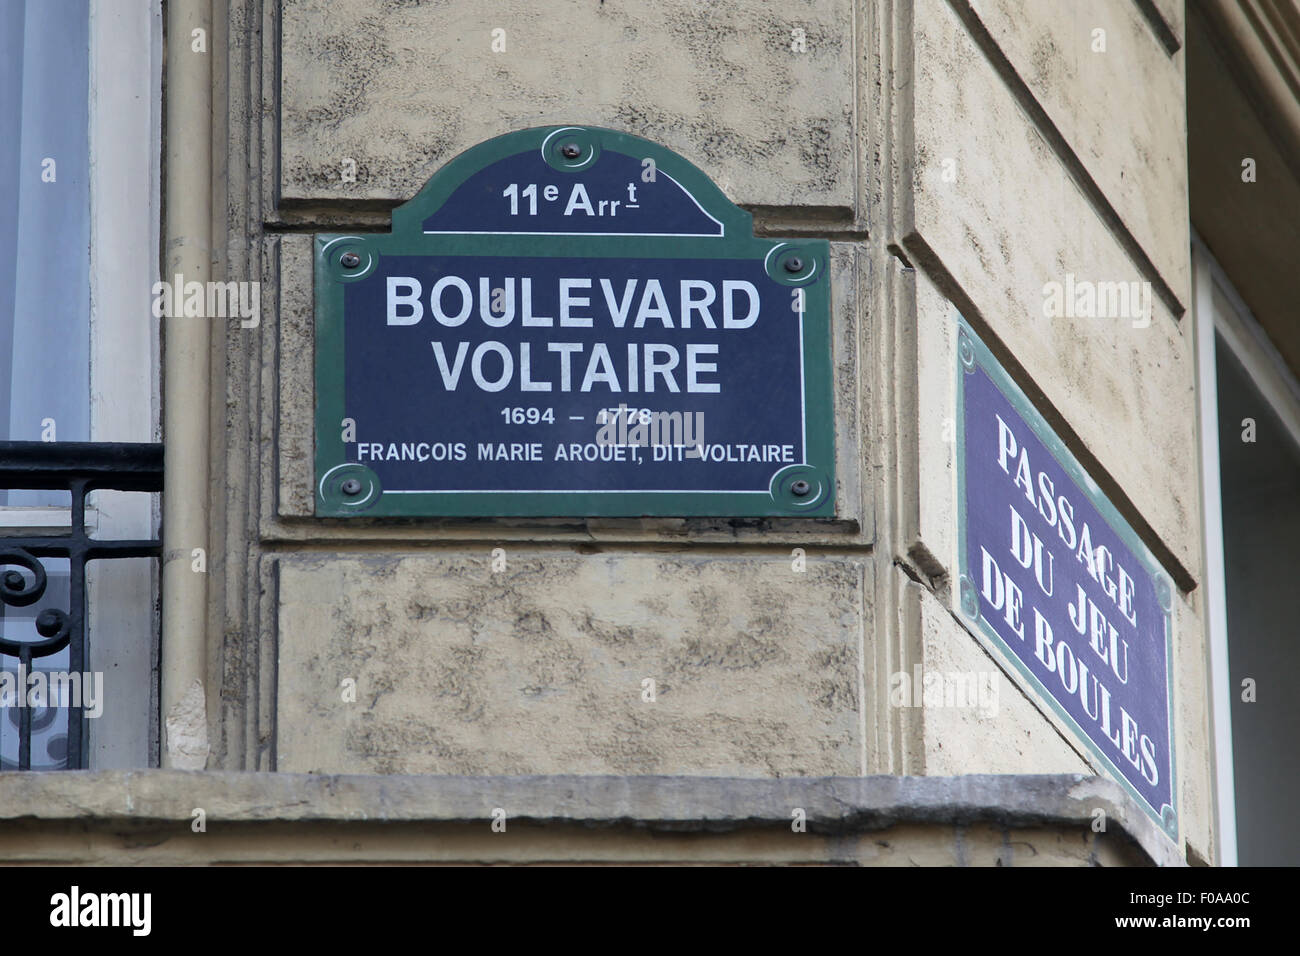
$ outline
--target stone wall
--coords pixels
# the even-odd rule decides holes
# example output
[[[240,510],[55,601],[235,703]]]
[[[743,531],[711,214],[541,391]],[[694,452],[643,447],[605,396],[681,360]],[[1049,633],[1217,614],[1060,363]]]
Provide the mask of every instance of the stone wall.
[[[440,0],[230,0],[225,71],[230,120],[220,195],[227,213],[223,266],[231,277],[260,277],[273,292],[258,328],[227,330],[213,495],[218,503],[208,690],[214,769],[399,774],[644,774],[741,777],[1093,773],[1100,770],[1036,697],[1009,678],[954,615],[956,532],[954,417],[955,315],[968,320],[1177,582],[1175,657],[1181,832],[1192,853],[1213,857],[1191,326],[1181,3],[1065,0],[819,0],[632,3],[628,0]],[[838,518],[832,521],[689,519],[318,520],[312,517],[312,233],[387,229],[389,212],[464,148],[514,129],[562,122],[606,126],[657,140],[693,162],[754,216],[758,234],[819,236],[831,240]],[[1044,317],[1044,286],[1076,279],[1150,283],[1150,322]],[[888,678],[913,668],[997,674],[997,711],[894,707]],[[949,860],[951,834],[926,851]]]

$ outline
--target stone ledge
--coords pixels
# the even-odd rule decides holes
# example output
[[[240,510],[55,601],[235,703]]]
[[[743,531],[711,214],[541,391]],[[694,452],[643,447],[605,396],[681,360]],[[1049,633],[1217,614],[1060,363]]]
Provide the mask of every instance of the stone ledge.
[[[991,823],[1011,828],[1037,826],[1089,830],[1098,807],[1106,813],[1108,834],[1126,836],[1156,865],[1186,865],[1179,851],[1120,786],[1104,778],[1081,775],[973,775],[953,777],[903,777],[733,778],[670,776],[422,776],[340,775],[142,770],[0,774],[0,835],[12,825],[91,824],[133,827],[189,820],[193,808],[203,807],[208,821],[239,824],[294,823],[452,824],[487,821],[498,806],[516,823],[710,833],[789,826],[793,808],[804,808],[809,832],[826,834],[878,830],[905,824],[952,825]]]

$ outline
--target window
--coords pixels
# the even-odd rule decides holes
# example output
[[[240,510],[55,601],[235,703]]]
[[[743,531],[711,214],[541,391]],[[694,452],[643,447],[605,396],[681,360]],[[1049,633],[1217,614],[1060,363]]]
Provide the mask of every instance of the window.
[[[89,0],[51,0],[47,2],[11,2],[0,6],[0,79],[5,90],[18,92],[0,102],[0,181],[6,185],[0,199],[0,321],[0,438],[11,440],[90,440],[89,323],[90,293]],[[45,503],[49,495],[0,491],[0,504]]]
[[[0,75],[8,92],[0,101],[0,441],[150,442],[158,440],[158,325],[151,312],[151,288],[159,269],[158,163],[160,140],[161,14],[158,0],[124,3],[107,0],[8,0],[0,6]],[[101,714],[87,722],[90,768],[142,767],[156,763],[156,570],[150,558],[91,562],[87,571],[88,673],[102,675]],[[157,534],[157,503],[149,494],[97,491],[87,500],[86,529],[99,538],[149,539]],[[66,532],[72,519],[68,492],[0,491],[0,551],[6,536]],[[33,640],[37,615],[47,607],[68,608],[68,561],[46,559],[49,589],[33,607],[0,606],[0,634],[8,640]],[[32,768],[61,766],[67,731],[67,709],[47,706],[33,710]],[[17,752],[17,708],[0,707],[0,769],[11,768]],[[35,662],[44,670],[67,670],[67,650]],[[0,654],[0,669],[16,673],[17,658]]]
[[[1300,696],[1286,690],[1286,676],[1300,670],[1300,643],[1295,626],[1295,583],[1300,564],[1300,385],[1242,302],[1207,249],[1199,245],[1194,254],[1206,519],[1206,594],[1209,621],[1216,769],[1218,778],[1221,842],[1224,861],[1250,865],[1294,865],[1300,862],[1300,833],[1289,823],[1300,797],[1300,766],[1295,735],[1300,725]]]

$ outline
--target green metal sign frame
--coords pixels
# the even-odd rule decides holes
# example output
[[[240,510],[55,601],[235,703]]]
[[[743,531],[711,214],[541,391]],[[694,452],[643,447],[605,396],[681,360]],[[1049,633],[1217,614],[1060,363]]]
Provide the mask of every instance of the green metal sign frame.
[[[1158,560],[980,338],[954,307],[950,314],[957,327],[956,398],[956,433],[958,524],[958,581],[961,618],[968,629],[1001,661],[1011,668],[1024,686],[1032,688],[1037,699],[1047,705],[1093,762],[1106,769],[1169,838],[1178,842],[1178,785],[1176,735],[1173,582]],[[981,613],[975,571],[968,560],[968,531],[966,453],[966,414],[963,377],[981,368],[1100,514],[1111,529],[1153,579],[1162,619],[1166,665],[1165,686],[1167,697],[1168,737],[1162,742],[1169,753],[1171,803],[1158,810],[1150,806],[1113,760],[1091,737]]]
[[[466,150],[437,172],[412,200],[393,210],[391,231],[383,234],[320,234],[314,243],[315,341],[315,514],[322,517],[517,516],[792,516],[831,517],[835,514],[834,435],[831,378],[829,241],[812,239],[773,240],[754,237],[751,215],[733,204],[702,171],[667,148],[632,135],[594,127],[541,127],[506,134]],[[344,287],[370,277],[384,256],[449,256],[730,260],[763,261],[768,276],[782,285],[802,289],[802,376],[806,461],[780,468],[766,491],[724,492],[678,491],[409,492],[386,494],[371,468],[350,458],[344,432],[346,348],[344,314]],[[577,174],[606,151],[648,161],[679,184],[722,226],[717,236],[424,233],[422,226],[471,176],[493,163],[521,153],[540,151],[553,170]],[[570,151],[577,142],[583,152],[575,159],[560,152],[560,139]]]

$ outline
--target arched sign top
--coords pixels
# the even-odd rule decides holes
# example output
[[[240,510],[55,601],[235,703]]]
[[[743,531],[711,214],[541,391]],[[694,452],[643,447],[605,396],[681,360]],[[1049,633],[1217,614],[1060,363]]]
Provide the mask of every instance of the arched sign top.
[[[325,517],[641,516],[834,517],[836,488],[830,345],[830,249],[828,240],[755,238],[750,215],[733,204],[703,172],[667,148],[625,133],[577,125],[529,129],[493,138],[454,158],[392,215],[392,231],[374,234],[324,234],[315,236],[316,514]]]
[[[596,236],[615,238],[720,238],[753,236],[751,215],[732,204],[707,175],[675,152],[640,137],[596,127],[558,126],[537,128],[505,134],[471,148],[440,169],[411,201],[393,211],[394,233],[439,235]]]

